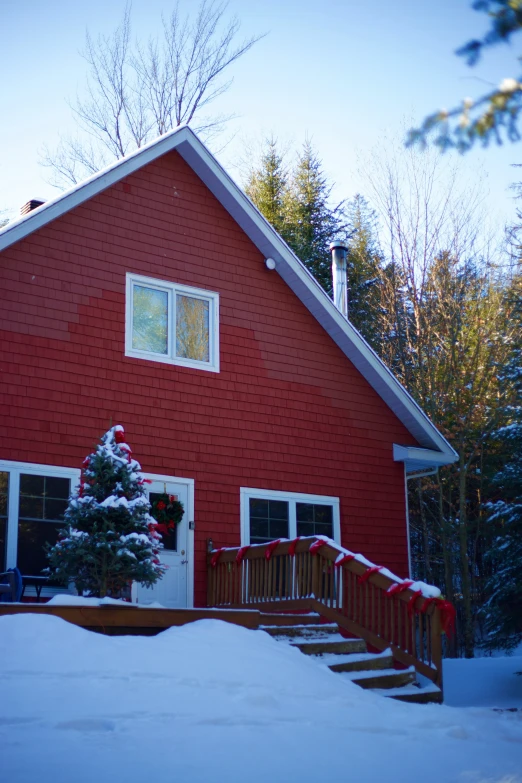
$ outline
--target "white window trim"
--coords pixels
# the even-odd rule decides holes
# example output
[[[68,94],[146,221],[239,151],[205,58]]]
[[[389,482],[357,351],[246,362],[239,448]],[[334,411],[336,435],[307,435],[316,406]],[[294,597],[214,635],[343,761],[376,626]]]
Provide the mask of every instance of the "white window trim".
[[[241,487],[240,492],[241,542],[241,546],[250,545],[250,527],[249,502],[251,498],[289,501],[289,539],[296,538],[296,503],[300,502],[318,504],[329,505],[333,506],[333,538],[336,543],[341,544],[340,515],[340,501],[338,497],[308,494]]]
[[[124,356],[214,372],[219,372],[219,293],[195,288],[165,280],[147,277],[127,272],[126,277],[125,355]],[[133,287],[136,284],[163,291],[168,294],[168,355],[138,350],[132,347],[132,326],[133,310],[132,305]],[[174,356],[175,346],[175,321],[174,317],[175,307],[174,303],[176,293],[204,300],[209,302],[209,362],[203,362]]]
[[[30,463],[0,460],[0,472],[9,472],[9,478],[7,527],[6,568],[16,567],[17,560],[18,538],[20,474],[41,475],[59,478],[69,478],[71,482],[71,491],[74,491],[75,483],[80,481],[80,469],[60,467]]]

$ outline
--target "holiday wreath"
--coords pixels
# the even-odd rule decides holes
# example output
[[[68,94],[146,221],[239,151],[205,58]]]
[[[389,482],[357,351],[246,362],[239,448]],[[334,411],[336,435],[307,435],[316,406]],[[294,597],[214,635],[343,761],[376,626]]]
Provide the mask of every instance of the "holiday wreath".
[[[166,534],[175,529],[175,526],[182,520],[184,513],[184,508],[182,503],[173,495],[163,493],[156,498],[152,504],[151,515],[156,521],[156,530],[160,533]]]

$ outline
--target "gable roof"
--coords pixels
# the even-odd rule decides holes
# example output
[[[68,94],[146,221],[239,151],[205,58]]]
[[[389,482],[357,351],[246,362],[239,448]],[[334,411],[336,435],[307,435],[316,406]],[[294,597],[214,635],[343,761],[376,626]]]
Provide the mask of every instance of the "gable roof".
[[[181,126],[112,164],[86,180],[6,226],[0,233],[0,252],[171,150],[176,150],[236,221],[265,258],[273,258],[278,273],[414,437],[421,448],[394,449],[394,458],[405,463],[407,472],[423,470],[454,462],[458,455],[427,417],[422,410],[354,327],[341,313],[307,269],[189,127]]]

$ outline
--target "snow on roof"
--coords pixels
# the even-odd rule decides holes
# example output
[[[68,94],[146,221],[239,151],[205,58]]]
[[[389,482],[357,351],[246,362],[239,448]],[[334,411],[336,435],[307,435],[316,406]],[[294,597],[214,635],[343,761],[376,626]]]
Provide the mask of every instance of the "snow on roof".
[[[409,394],[354,327],[337,309],[332,301],[302,263],[189,127],[182,126],[169,132],[114,163],[0,230],[0,251],[6,248],[170,151],[176,150],[226,209],[264,256],[274,259],[277,271],[302,302],[400,420],[422,448],[396,453],[394,459],[405,462],[407,472],[427,467],[451,463],[457,459],[457,454]]]

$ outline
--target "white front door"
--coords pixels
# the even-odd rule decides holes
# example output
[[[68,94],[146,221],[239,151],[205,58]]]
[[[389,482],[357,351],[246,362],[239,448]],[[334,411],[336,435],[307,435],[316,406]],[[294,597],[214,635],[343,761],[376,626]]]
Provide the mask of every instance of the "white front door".
[[[167,566],[167,570],[163,577],[151,588],[147,588],[137,585],[137,601],[144,604],[157,602],[168,608],[187,608],[188,539],[189,509],[189,498],[188,485],[169,481],[154,480],[147,486],[150,502],[156,500],[157,496],[165,493],[175,496],[182,504],[185,511],[182,519],[177,525],[172,534],[163,536],[164,549],[160,553],[160,560]]]

